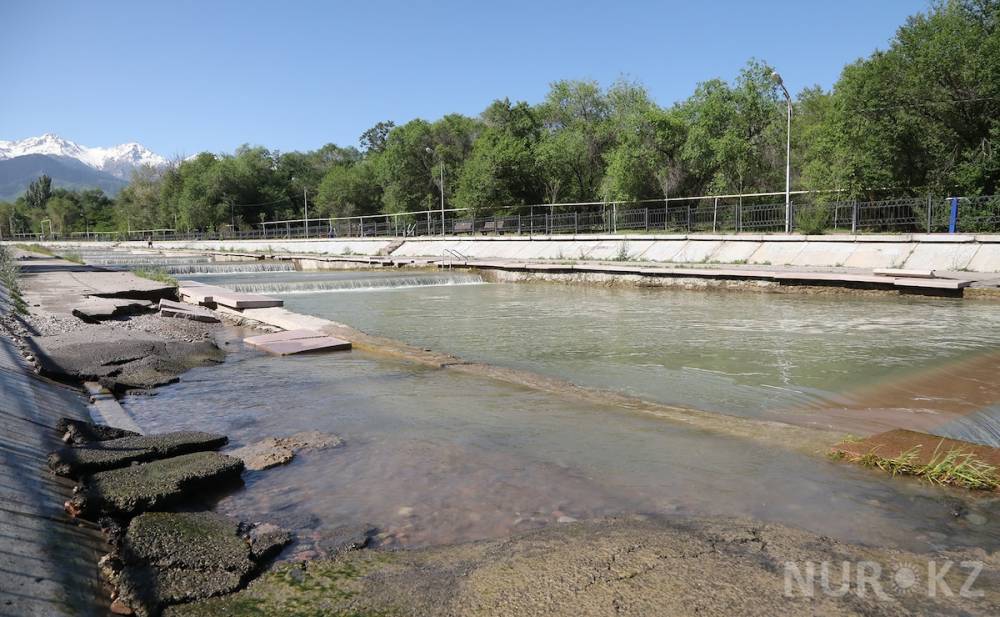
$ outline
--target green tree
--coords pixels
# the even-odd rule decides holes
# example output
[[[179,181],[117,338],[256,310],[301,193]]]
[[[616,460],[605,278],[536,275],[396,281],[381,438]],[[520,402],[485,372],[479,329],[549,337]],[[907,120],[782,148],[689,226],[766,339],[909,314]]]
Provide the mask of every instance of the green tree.
[[[27,205],[30,209],[37,211],[43,210],[52,193],[51,178],[44,174],[30,183],[24,197]]]
[[[462,169],[455,198],[460,206],[472,208],[475,212],[486,212],[505,207],[539,202],[542,197],[541,182],[538,174],[533,150],[541,135],[541,124],[530,106],[523,102],[512,105],[508,99],[494,101],[482,114],[484,128],[475,141],[471,154]]]
[[[325,217],[342,217],[377,214],[381,205],[381,190],[371,165],[366,162],[362,162],[349,166],[337,166],[330,169],[324,177],[319,187],[316,199],[318,214]]]

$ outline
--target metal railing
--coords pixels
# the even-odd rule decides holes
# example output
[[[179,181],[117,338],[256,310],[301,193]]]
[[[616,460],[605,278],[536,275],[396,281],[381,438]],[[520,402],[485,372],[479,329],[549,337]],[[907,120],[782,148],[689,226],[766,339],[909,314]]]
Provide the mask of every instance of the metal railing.
[[[84,240],[209,240],[399,237],[450,235],[533,235],[641,233],[780,233],[785,231],[785,204],[773,193],[750,195],[731,195],[636,202],[604,202],[518,206],[487,216],[477,216],[467,209],[440,210],[350,217],[264,222],[254,229],[189,232],[166,230],[74,233],[65,239]],[[821,195],[798,193],[791,209],[791,230],[800,233],[1000,233],[1000,196],[896,198],[870,202],[820,200]],[[59,236],[18,233],[17,239],[53,239]]]

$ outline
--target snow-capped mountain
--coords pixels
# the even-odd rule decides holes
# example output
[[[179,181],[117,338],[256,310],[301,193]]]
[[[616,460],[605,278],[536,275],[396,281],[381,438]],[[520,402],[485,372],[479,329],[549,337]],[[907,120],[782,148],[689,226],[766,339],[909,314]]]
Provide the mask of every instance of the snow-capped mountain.
[[[125,180],[129,179],[133,169],[142,165],[162,166],[168,163],[166,159],[138,143],[127,143],[105,148],[83,146],[50,133],[37,137],[32,137],[15,141],[0,141],[0,160],[35,154],[51,156],[73,158],[92,168]]]

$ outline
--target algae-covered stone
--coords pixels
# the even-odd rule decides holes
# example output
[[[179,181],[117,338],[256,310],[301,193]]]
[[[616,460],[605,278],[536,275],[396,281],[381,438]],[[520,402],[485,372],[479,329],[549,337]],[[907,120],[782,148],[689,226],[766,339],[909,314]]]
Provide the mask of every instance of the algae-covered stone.
[[[259,562],[268,560],[277,555],[284,546],[291,542],[291,535],[286,531],[271,523],[259,523],[254,525],[246,532],[245,537],[250,546],[251,556],[254,560]]]
[[[237,590],[255,568],[250,545],[241,535],[239,522],[223,515],[209,512],[187,513],[150,512],[141,515],[132,520],[122,540],[118,556],[121,566],[113,580],[119,600],[141,616],[156,614],[162,606],[206,598]]]
[[[61,435],[64,442],[75,444],[81,444],[139,435],[132,431],[70,418],[61,418],[56,425],[56,430]]]
[[[142,462],[195,452],[219,449],[228,442],[226,436],[212,433],[180,431],[155,435],[134,435],[72,447],[63,448],[50,454],[48,460],[49,467],[58,475],[76,477],[86,474],[125,466],[134,462]]]
[[[115,516],[129,516],[152,510],[160,510],[208,491],[220,490],[239,480],[244,465],[239,459],[213,452],[199,452],[97,473],[88,479],[80,491],[66,504],[70,514],[93,518],[105,514]]]

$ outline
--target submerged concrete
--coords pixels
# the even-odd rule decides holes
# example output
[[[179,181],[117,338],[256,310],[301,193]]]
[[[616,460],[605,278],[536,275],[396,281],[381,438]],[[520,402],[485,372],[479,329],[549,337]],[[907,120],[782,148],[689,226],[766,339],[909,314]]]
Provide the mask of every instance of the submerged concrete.
[[[848,544],[785,527],[738,520],[639,518],[564,524],[507,539],[412,551],[353,551],[344,553],[336,560],[282,565],[235,595],[169,608],[166,617],[215,617],[239,615],[377,615],[467,617],[540,615],[574,617],[621,615],[644,617],[675,615],[729,616],[898,615],[995,615],[1000,608],[1000,556],[979,550],[925,555]],[[983,566],[971,589],[977,597],[957,593],[968,580],[969,569],[957,566],[960,561]],[[919,588],[894,584],[894,575],[904,566],[913,569]],[[935,594],[927,594],[929,560],[943,574]],[[811,584],[799,585],[785,573],[795,567],[801,578],[810,566],[817,572]],[[827,588],[837,593],[824,593],[818,571],[821,563],[830,564]],[[869,568],[866,579],[857,577],[857,567]],[[943,572],[946,560],[956,565]]]

